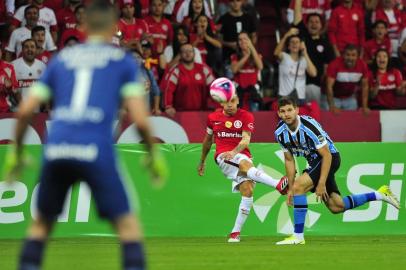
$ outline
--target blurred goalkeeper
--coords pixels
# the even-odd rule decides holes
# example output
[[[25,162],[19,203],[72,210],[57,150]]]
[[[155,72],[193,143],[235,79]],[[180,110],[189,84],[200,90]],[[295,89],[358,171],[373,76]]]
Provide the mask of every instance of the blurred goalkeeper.
[[[114,140],[112,126],[121,105],[125,106],[143,138],[148,152],[147,165],[152,175],[156,185],[161,185],[166,175],[165,163],[153,146],[144,98],[144,89],[138,81],[138,66],[132,56],[120,49],[109,44],[114,33],[117,16],[114,8],[105,1],[93,1],[87,9],[87,26],[89,37],[88,43],[63,50],[51,62],[48,68],[38,83],[31,88],[30,97],[19,107],[15,150],[8,157],[9,180],[15,180],[24,162],[22,141],[28,124],[35,110],[41,103],[52,99],[54,106],[52,117],[52,125],[49,131],[47,144],[44,148],[44,158],[41,172],[38,196],[38,217],[31,226],[21,252],[19,270],[35,270],[40,269],[46,241],[63,206],[68,189],[79,179],[85,181],[91,188],[99,214],[111,222],[118,234],[122,248],[122,269],[130,270],[144,270],[145,266],[140,226],[130,207],[130,202],[116,165],[116,156],[113,149]]]

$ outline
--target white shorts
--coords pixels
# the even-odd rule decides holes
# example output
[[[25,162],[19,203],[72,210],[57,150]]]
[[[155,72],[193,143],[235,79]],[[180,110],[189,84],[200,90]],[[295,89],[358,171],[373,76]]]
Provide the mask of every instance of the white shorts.
[[[238,185],[245,181],[250,180],[247,176],[238,175],[239,171],[239,164],[242,160],[246,160],[251,163],[252,163],[252,161],[248,156],[244,154],[239,153],[235,155],[233,159],[229,160],[225,160],[222,158],[222,154],[219,154],[216,159],[217,164],[222,172],[225,176],[227,178],[233,181],[232,184],[232,192],[238,193],[239,192]]]

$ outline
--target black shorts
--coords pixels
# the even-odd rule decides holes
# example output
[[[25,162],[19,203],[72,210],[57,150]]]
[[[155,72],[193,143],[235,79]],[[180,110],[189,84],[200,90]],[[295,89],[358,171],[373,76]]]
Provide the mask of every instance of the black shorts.
[[[332,160],[330,170],[327,177],[326,184],[326,188],[327,192],[329,195],[334,192],[340,195],[340,192],[336,183],[335,178],[335,172],[339,169],[341,161],[340,154],[338,153],[333,153],[332,156]],[[309,163],[309,167],[303,171],[304,174],[304,172],[308,173],[313,183],[313,187],[311,191],[312,192],[314,193],[315,191],[320,177],[322,160],[323,159],[319,158]]]

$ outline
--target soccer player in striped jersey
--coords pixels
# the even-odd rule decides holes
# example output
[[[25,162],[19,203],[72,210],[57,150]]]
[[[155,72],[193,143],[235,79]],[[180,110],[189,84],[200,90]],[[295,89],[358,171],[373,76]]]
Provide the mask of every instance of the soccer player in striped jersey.
[[[157,184],[161,184],[166,172],[165,163],[153,146],[150,125],[147,119],[147,111],[144,99],[145,91],[138,79],[138,66],[131,54],[109,44],[114,33],[117,19],[115,8],[107,1],[95,0],[87,7],[87,27],[89,34],[89,41],[85,44],[65,49],[52,59],[47,69],[37,84],[32,86],[30,95],[21,105],[18,112],[18,121],[16,129],[15,150],[9,154],[6,161],[9,173],[9,180],[14,180],[21,169],[23,161],[23,137],[35,109],[42,102],[53,98],[54,109],[52,116],[52,124],[44,150],[44,160],[42,164],[37,204],[39,214],[32,224],[22,249],[18,270],[40,270],[45,245],[58,216],[62,211],[64,201],[70,187],[81,178],[90,186],[100,216],[109,220],[117,232],[122,246],[122,270],[144,270],[145,266],[142,248],[140,226],[131,208],[131,202],[116,163],[116,156],[114,149],[113,123],[122,104],[127,108],[145,143],[148,153],[148,168]]]
[[[286,173],[289,184],[287,203],[294,206],[294,234],[282,241],[275,243],[278,245],[301,244],[305,244],[304,233],[304,227],[307,210],[307,200],[306,193],[310,191],[316,193],[316,200],[323,201],[329,210],[335,214],[360,206],[370,201],[382,200],[390,204],[399,209],[400,205],[398,200],[392,193],[388,186],[384,185],[374,192],[362,194],[355,194],[344,197],[341,196],[335,180],[335,172],[339,169],[340,163],[340,155],[338,150],[331,139],[318,122],[311,117],[298,115],[299,111],[295,100],[290,97],[282,97],[278,102],[278,114],[281,120],[277,127],[275,134],[276,139],[281,146],[284,153]],[[300,176],[295,178],[296,173],[294,156],[298,156],[305,157],[309,165]]]
[[[254,118],[251,112],[238,108],[239,100],[236,94],[230,101],[221,104],[223,108],[209,114],[207,122],[207,132],[202,145],[202,152],[201,159],[198,165],[198,174],[203,177],[205,170],[205,165],[206,159],[214,139],[216,146],[216,151],[214,157],[216,163],[224,175],[233,182],[232,188],[233,192],[240,192],[242,197],[235,223],[228,240],[231,243],[240,242],[240,233],[253,205],[253,191],[255,182],[259,182],[275,188],[282,194],[286,194],[287,186],[287,178],[283,177],[279,180],[274,179],[264,172],[257,169],[253,164],[250,151],[248,147],[251,139],[251,135],[254,130]]]

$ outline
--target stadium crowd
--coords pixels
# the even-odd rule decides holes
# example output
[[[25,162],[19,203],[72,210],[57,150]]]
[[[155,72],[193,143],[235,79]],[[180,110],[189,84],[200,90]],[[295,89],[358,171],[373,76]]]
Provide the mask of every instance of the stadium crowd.
[[[211,99],[208,93],[210,83],[217,77],[226,76],[235,82],[241,107],[252,111],[265,110],[274,110],[277,96],[295,96],[302,107],[310,113],[325,110],[336,112],[343,110],[361,110],[367,115],[371,109],[406,109],[406,0],[315,0],[265,1],[267,5],[272,6],[280,16],[279,30],[285,34],[276,35],[274,48],[257,46],[262,36],[258,32],[261,24],[265,23],[256,7],[260,0],[112,0],[120,14],[117,32],[111,43],[131,51],[140,62],[152,113],[158,115],[163,112],[172,117],[179,111],[195,111],[212,109],[218,106]],[[18,103],[25,98],[27,90],[42,73],[55,52],[65,47],[73,46],[87,39],[84,25],[85,7],[90,0],[6,0],[0,2],[0,112],[16,112]],[[45,106],[38,111],[47,112],[50,107]],[[273,56],[265,58],[264,54]]]

